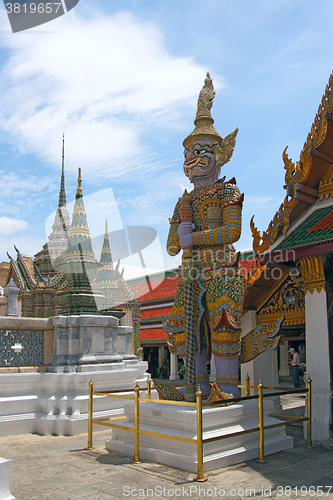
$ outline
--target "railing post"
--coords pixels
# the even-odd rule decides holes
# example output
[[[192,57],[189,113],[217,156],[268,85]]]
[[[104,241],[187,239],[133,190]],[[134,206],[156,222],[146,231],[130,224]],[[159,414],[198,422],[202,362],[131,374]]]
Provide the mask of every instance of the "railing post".
[[[307,390],[308,388],[307,396],[307,418],[308,416],[307,425],[307,447],[310,448],[312,447],[312,401],[311,403],[312,393],[311,388],[312,382],[310,376],[308,376],[307,383]]]
[[[202,393],[199,384],[196,393],[196,402],[197,424],[197,464],[198,462],[197,469],[197,475],[195,480],[201,482],[207,481],[207,478],[204,477],[203,462],[203,437],[202,414]]]
[[[250,378],[248,373],[247,372],[246,381],[246,397],[249,397],[250,395]]]
[[[89,384],[89,393],[88,414],[88,438],[87,449],[91,449],[93,448],[92,443],[92,428],[93,408],[93,383],[91,378]]]
[[[139,455],[139,401],[139,387],[137,383],[134,390],[135,394],[134,403],[134,453],[133,463],[137,464],[141,463]]]
[[[258,389],[258,406],[259,428],[259,457],[258,461],[261,462],[265,462],[264,449],[264,422],[263,401],[263,385],[261,381],[262,380],[259,380]]]
[[[148,375],[147,384],[147,398],[150,399],[151,399],[151,380],[149,376]]]

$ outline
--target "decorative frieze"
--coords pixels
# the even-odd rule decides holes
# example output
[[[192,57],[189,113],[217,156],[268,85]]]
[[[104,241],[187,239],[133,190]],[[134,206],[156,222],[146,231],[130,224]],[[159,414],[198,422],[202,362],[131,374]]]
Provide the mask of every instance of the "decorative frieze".
[[[308,291],[312,294],[316,289],[319,294],[322,289],[326,290],[325,289],[325,281],[324,268],[322,258],[319,254],[319,256],[313,256],[301,259],[300,259],[299,263],[301,270],[302,277],[304,284],[304,290]]]

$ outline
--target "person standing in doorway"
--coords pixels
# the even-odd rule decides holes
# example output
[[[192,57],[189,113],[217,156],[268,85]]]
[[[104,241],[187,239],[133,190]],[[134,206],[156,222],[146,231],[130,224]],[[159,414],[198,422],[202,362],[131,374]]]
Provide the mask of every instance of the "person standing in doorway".
[[[296,352],[294,348],[291,348],[289,351],[293,357],[290,363],[292,366],[293,371],[294,387],[296,388],[300,388],[299,373],[300,355]]]

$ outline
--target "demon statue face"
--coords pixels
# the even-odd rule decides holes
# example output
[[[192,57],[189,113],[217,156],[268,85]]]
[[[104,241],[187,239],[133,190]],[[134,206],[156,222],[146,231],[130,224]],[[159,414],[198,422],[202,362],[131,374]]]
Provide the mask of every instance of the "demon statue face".
[[[220,145],[215,140],[215,142],[208,140],[199,140],[201,141],[194,142],[188,145],[184,151],[185,160],[183,166],[185,174],[194,185],[196,188],[205,185],[215,183],[219,177],[221,168],[218,161]]]

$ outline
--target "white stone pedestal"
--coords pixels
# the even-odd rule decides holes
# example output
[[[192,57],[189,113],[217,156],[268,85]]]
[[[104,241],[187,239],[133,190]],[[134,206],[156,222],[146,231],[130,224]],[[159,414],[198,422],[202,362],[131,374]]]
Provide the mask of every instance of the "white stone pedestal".
[[[196,439],[197,431],[196,408],[177,405],[164,405],[157,403],[142,402],[140,406],[140,429],[144,430]],[[251,400],[228,407],[203,407],[203,438],[213,437],[258,427],[258,404],[256,400]],[[140,434],[140,458],[196,473],[197,469],[197,444]],[[255,458],[259,456],[259,445],[258,432],[251,433],[204,444],[204,470],[209,471]],[[264,447],[266,455],[288,449],[293,447],[293,438],[286,435],[284,426],[265,431]],[[112,429],[112,438],[106,442],[106,449],[134,456],[134,433],[120,429]],[[125,404],[125,413],[128,419],[120,424],[130,428],[134,428],[134,403]],[[264,400],[264,414],[265,426],[279,421],[267,415],[273,410],[273,402]]]
[[[0,500],[15,500],[15,497],[10,493],[9,486],[10,461],[0,457]]]
[[[98,366],[94,366],[94,371],[62,373],[26,373],[0,374],[1,389],[0,402],[0,437],[12,435],[37,432],[42,435],[75,435],[87,432],[88,424],[88,384],[91,378],[94,383],[94,391],[129,389],[133,389],[137,382],[143,389],[147,384],[147,362],[131,361],[125,361],[108,365],[101,365],[101,371],[97,371]],[[94,396],[94,418],[115,415],[123,412],[123,399],[116,399],[105,396]]]

